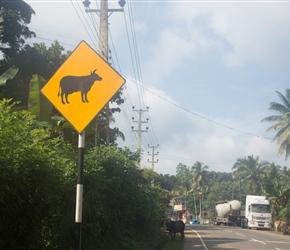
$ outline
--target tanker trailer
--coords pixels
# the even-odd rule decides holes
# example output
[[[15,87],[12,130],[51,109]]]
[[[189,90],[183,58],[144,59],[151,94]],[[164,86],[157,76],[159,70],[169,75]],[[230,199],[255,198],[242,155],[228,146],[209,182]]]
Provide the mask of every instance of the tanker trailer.
[[[240,226],[241,216],[241,202],[236,200],[231,200],[233,201],[224,201],[216,202],[216,217],[214,221],[215,226],[216,225],[220,225],[222,224],[230,226]]]

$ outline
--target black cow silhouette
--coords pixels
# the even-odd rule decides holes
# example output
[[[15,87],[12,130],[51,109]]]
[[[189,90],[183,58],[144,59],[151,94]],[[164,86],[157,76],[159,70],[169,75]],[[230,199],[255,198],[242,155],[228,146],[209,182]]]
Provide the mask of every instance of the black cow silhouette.
[[[65,104],[63,97],[64,96],[65,96],[65,100],[67,104],[69,104],[68,97],[68,95],[73,93],[76,92],[81,92],[81,96],[82,102],[89,102],[87,98],[87,94],[90,90],[95,81],[100,81],[103,79],[99,75],[95,73],[96,71],[95,69],[90,75],[84,76],[67,76],[63,77],[60,81],[60,85],[58,94],[58,98],[61,94],[61,98],[62,104]]]

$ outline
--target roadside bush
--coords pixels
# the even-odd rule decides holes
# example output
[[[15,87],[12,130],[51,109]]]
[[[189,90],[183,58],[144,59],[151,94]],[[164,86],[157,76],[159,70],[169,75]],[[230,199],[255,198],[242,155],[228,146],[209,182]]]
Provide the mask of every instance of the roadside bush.
[[[8,100],[0,101],[0,214],[1,218],[0,229],[0,233],[2,236],[0,240],[0,249],[42,249],[56,244],[62,238],[67,238],[62,232],[68,233],[69,224],[63,222],[67,216],[66,206],[67,198],[66,188],[67,178],[65,173],[67,168],[75,165],[71,159],[72,153],[72,149],[60,138],[50,138],[50,133],[43,129],[38,129],[33,116],[27,111],[11,111],[13,105],[10,105]]]
[[[73,249],[74,245],[75,215],[75,199],[77,171],[76,147],[74,148],[60,137],[52,138],[50,131],[38,127],[34,117],[27,111],[18,111],[12,112],[12,107],[7,100],[0,101],[0,214],[1,218],[0,229],[0,249]],[[160,229],[164,218],[164,213],[169,201],[164,190],[158,187],[153,187],[143,178],[141,170],[136,167],[138,154],[128,149],[100,146],[85,152],[84,177],[84,189],[82,233],[82,248],[87,249],[150,250],[157,249],[163,241],[164,232]]]

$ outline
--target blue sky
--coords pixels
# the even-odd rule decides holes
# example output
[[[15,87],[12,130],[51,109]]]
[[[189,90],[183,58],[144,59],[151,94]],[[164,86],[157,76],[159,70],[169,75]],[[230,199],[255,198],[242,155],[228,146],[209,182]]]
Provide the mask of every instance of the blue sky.
[[[180,162],[190,167],[198,160],[209,166],[209,170],[229,172],[237,159],[250,155],[259,156],[261,160],[266,160],[282,166],[289,164],[284,159],[284,155],[278,155],[278,144],[270,140],[274,134],[265,131],[272,124],[259,122],[265,117],[273,114],[268,108],[271,101],[279,102],[276,90],[283,94],[290,85],[290,46],[290,1],[156,1],[127,1],[123,13],[114,13],[109,17],[110,37],[110,48],[112,52],[112,66],[127,79],[124,92],[125,103],[122,107],[122,113],[115,116],[116,122],[113,126],[119,127],[127,137],[125,142],[119,142],[121,146],[137,147],[137,134],[131,131],[131,116],[138,117],[131,107],[142,110],[149,106],[148,112],[144,112],[142,119],[151,119],[143,127],[149,126],[149,131],[142,134],[142,148],[143,152],[142,167],[151,167],[147,160],[151,160],[151,148],[147,145],[158,146],[159,155],[154,158],[160,160],[153,166],[156,172],[164,174],[175,174],[176,167]],[[37,33],[37,38],[28,42],[45,42],[49,47],[52,41],[57,40],[68,50],[72,50],[84,39],[98,52],[98,17],[95,13],[91,15],[85,12],[81,1],[42,1],[27,1],[36,12],[29,27]],[[100,1],[91,1],[91,9],[99,8]],[[117,1],[109,1],[109,8],[118,8]]]

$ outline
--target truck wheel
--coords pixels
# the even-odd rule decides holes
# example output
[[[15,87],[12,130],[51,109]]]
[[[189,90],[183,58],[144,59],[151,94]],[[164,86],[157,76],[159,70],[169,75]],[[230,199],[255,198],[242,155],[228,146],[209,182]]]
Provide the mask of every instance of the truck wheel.
[[[244,225],[246,229],[250,229],[248,225],[248,220],[246,219],[244,219]]]
[[[241,220],[241,228],[245,229],[246,227],[247,229],[247,219],[243,218]]]

